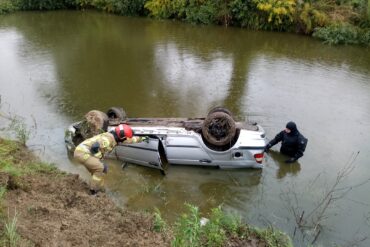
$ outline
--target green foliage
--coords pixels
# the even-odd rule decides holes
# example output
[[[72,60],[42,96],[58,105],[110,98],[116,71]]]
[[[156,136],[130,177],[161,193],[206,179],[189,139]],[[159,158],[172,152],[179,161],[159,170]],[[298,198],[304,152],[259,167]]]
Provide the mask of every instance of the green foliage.
[[[24,119],[18,116],[13,116],[15,117],[12,117],[8,127],[9,130],[14,132],[18,141],[19,141],[24,145],[26,145],[26,143],[29,139],[31,134],[31,131],[27,126]]]
[[[58,171],[56,167],[52,165],[40,162],[36,162],[28,159],[31,158],[25,158],[25,153],[21,151],[21,148],[17,142],[13,141],[0,139],[0,171],[5,172],[14,177],[18,177],[23,175],[35,173],[44,173],[51,174],[49,173],[58,174],[63,174]],[[17,164],[23,162],[22,166]],[[18,159],[26,159],[24,160],[16,160]]]
[[[233,25],[244,27],[257,30],[258,29],[263,29],[263,19],[258,13],[257,7],[255,3],[253,1],[247,0],[232,0],[229,5],[230,7],[230,12],[232,17],[231,21]]]
[[[223,223],[224,213],[222,212],[220,207],[212,209],[212,213],[209,222],[204,226],[204,230],[206,238],[206,245],[209,246],[222,246],[226,239],[227,239],[225,230],[222,223]]]
[[[197,0],[189,0],[189,3],[186,9],[186,20],[191,23],[200,24],[211,24],[216,22],[217,16],[217,10],[216,6],[215,1],[209,0],[203,0],[205,1]]]
[[[174,17],[172,16],[176,13],[174,6],[175,8],[176,3],[181,1],[173,0],[175,1],[167,0],[148,0],[150,1],[146,2],[144,7],[149,10],[149,15],[153,17],[158,18],[164,19]]]
[[[175,228],[174,230],[175,236],[171,246],[178,247],[191,247],[200,246],[200,235],[201,231],[199,210],[198,207],[193,206],[189,204],[185,204],[190,214],[184,213],[175,224]]]
[[[11,13],[9,12],[13,12],[18,9],[17,8],[13,3],[11,0],[0,0],[0,15],[2,14]]]
[[[16,4],[17,7],[22,10],[50,10],[63,9],[68,7],[65,1],[55,0],[15,0]]]
[[[301,25],[300,29],[301,28],[303,32],[307,34],[312,33],[313,30],[317,27],[321,27],[327,24],[328,20],[328,17],[324,12],[317,9],[315,5],[308,2],[304,2],[300,7],[299,12],[300,12],[299,17],[299,22]]]
[[[260,240],[261,245],[271,247],[292,247],[291,239],[283,233],[272,228],[261,230],[261,229],[249,227],[241,222],[240,218],[229,214],[224,213],[220,207],[212,209],[210,217],[208,221],[205,225],[201,226],[200,214],[198,208],[192,205],[186,204],[187,210],[189,212],[182,215],[175,224],[174,229],[174,239],[171,246],[178,247],[198,247],[202,246],[215,247],[223,246],[229,237],[244,238],[256,238]]]
[[[362,30],[360,32],[360,43],[366,45],[370,45],[370,28]]]
[[[334,24],[332,25],[315,29],[314,34],[313,32],[313,37],[318,38],[324,40],[324,43],[331,44],[329,45],[346,44],[359,44],[361,41],[361,36],[358,29],[355,27],[349,24]],[[364,35],[364,39],[366,39],[366,35]]]
[[[14,217],[11,219],[5,224],[4,235],[2,238],[3,246],[15,247],[19,246],[20,237],[18,233],[17,232],[17,214],[15,213]]]
[[[253,228],[249,228],[250,233],[254,234],[259,238],[265,241],[267,247],[293,247],[293,245],[289,237],[285,234],[271,227],[270,227],[266,229]]]
[[[15,164],[4,162],[5,161],[0,161],[0,167],[1,171],[6,173],[14,177],[17,177],[22,175],[22,173],[23,173],[21,169],[15,166],[13,165]]]
[[[155,208],[154,217],[154,227],[153,225],[154,231],[158,232],[162,232],[166,230],[167,226],[166,222],[164,221],[158,208]]]
[[[59,173],[59,172],[55,165],[38,162],[31,162],[33,163],[28,163],[24,168],[24,172],[25,174],[40,173],[50,174],[53,173]]]
[[[143,15],[146,13],[144,7],[146,0],[137,0],[133,1],[129,0],[92,0],[92,1],[91,5],[97,9],[105,11],[111,13],[122,15]]]
[[[183,19],[189,22],[193,23],[208,24],[215,23],[218,17],[218,10],[216,6],[217,1],[209,0],[171,0],[150,0],[145,4],[145,8],[149,10],[150,16],[157,18],[176,18]]]

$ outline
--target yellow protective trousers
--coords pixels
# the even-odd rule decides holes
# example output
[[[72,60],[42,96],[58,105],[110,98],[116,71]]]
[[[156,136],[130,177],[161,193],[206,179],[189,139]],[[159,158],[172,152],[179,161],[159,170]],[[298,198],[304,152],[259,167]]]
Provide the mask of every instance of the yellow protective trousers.
[[[104,166],[100,159],[96,158],[97,157],[92,156],[90,152],[88,152],[79,146],[75,151],[74,153],[74,157],[77,161],[85,166],[87,170],[91,173],[91,177],[89,182],[90,190],[99,191],[104,191],[104,178],[105,174],[103,173],[104,167]]]

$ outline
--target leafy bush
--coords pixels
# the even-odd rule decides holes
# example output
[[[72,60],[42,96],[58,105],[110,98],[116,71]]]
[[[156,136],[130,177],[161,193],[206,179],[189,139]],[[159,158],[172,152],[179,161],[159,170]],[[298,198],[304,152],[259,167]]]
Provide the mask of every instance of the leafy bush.
[[[184,1],[173,0],[175,1],[169,0],[148,0],[150,1],[146,2],[144,7],[149,10],[150,16],[157,18],[164,18],[162,19],[168,18],[172,18],[176,13],[176,8],[178,4],[179,3]]]
[[[183,19],[189,22],[194,23],[207,24],[216,23],[218,16],[217,1],[209,0],[171,0],[150,0],[145,4],[145,8],[149,10],[151,16],[158,18],[174,18]]]
[[[366,30],[361,30],[360,33],[360,43],[366,45],[370,45],[370,29],[364,29]]]
[[[162,232],[166,230],[167,229],[167,225],[165,221],[164,221],[160,212],[158,208],[155,208],[154,216],[154,220],[153,227],[154,231],[158,232]]]
[[[16,10],[17,10],[16,6],[14,6],[13,2],[9,0],[0,0],[0,14],[3,14],[12,12]]]
[[[134,0],[136,1],[128,0],[92,0],[93,2],[92,1],[93,6],[99,9],[109,12],[121,15],[144,15],[145,13],[144,5],[146,1],[147,0]]]
[[[217,16],[217,8],[215,2],[216,1],[208,0],[203,0],[205,1],[197,0],[189,0],[189,4],[186,9],[186,20],[191,23],[207,24],[211,24],[216,22]]]
[[[257,4],[257,8],[261,13],[261,14],[265,19],[265,23],[270,25],[266,25],[267,29],[274,30],[286,31],[291,29],[294,21],[294,17],[296,10],[296,0],[253,0]]]
[[[175,224],[175,237],[172,243],[172,246],[177,247],[191,247],[200,246],[200,235],[201,233],[200,216],[198,207],[193,206],[186,203],[186,205],[190,213],[188,214],[183,214]]]
[[[347,24],[335,24],[315,29],[313,36],[314,37],[324,40],[324,43],[331,44],[356,44],[360,43],[358,29],[351,25]]]
[[[65,1],[55,0],[16,0],[16,5],[19,9],[24,10],[53,10],[66,8],[68,7],[66,2]]]
[[[305,3],[301,4],[299,8],[299,19],[298,17],[299,29],[303,31],[302,32],[307,34],[312,33],[313,30],[317,27],[321,27],[327,24],[328,20],[328,16],[322,11],[318,9],[315,5],[308,2]]]

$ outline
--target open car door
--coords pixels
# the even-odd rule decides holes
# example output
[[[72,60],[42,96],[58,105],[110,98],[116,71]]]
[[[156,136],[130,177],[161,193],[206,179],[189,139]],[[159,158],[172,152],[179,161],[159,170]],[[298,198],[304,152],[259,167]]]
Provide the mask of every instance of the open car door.
[[[117,145],[113,154],[116,158],[125,162],[130,163],[141,165],[153,168],[158,169],[164,172],[168,169],[168,163],[165,151],[162,142],[160,138],[149,138],[149,142],[143,142],[130,144],[120,143]]]

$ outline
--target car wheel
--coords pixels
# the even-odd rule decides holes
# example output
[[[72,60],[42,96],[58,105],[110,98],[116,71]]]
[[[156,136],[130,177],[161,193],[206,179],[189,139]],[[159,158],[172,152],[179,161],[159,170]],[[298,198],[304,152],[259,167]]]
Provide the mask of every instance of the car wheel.
[[[231,143],[235,135],[236,131],[236,127],[234,119],[227,113],[219,111],[208,114],[204,121],[202,127],[202,134],[205,140],[209,143],[216,146],[222,146]]]
[[[106,114],[110,120],[117,120],[121,121],[125,119],[126,117],[126,112],[122,109],[124,108],[118,107],[113,107],[109,108]]]
[[[222,112],[227,114],[233,118],[234,119],[233,115],[230,110],[227,110],[229,109],[222,107],[218,106],[216,107],[210,108],[212,109],[208,112],[208,116],[209,115],[216,112]]]

